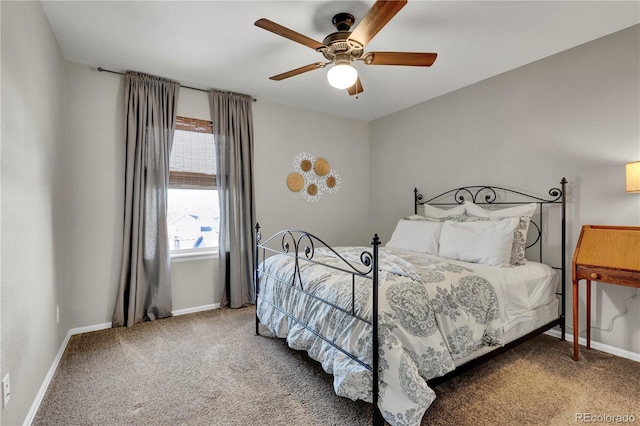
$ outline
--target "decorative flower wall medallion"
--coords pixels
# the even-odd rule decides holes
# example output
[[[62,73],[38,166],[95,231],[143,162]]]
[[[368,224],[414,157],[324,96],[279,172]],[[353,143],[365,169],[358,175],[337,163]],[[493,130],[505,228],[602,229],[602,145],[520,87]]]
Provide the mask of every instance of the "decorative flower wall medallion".
[[[313,174],[313,170],[314,164],[316,160],[312,154],[304,152],[297,155],[294,161],[294,170],[299,173],[304,177],[308,176]]]
[[[339,174],[336,170],[332,169],[325,175],[321,177],[324,186],[323,191],[328,194],[333,194],[337,192],[340,188],[341,184],[341,179]]]
[[[321,198],[324,193],[333,194],[340,190],[341,182],[340,176],[336,170],[330,168],[329,162],[323,158],[316,159],[315,156],[307,152],[302,152],[295,157],[294,164],[294,172],[290,173],[287,178],[287,187],[293,192],[300,192],[303,198],[309,202],[316,202]]]
[[[323,189],[321,184],[314,178],[305,178],[305,186],[302,190],[302,195],[305,200],[309,202],[316,202],[322,197],[323,193]]]

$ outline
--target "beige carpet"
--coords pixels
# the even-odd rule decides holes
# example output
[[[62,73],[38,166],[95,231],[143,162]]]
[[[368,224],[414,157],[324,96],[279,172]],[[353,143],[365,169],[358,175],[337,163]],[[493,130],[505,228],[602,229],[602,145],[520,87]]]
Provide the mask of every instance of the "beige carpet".
[[[34,425],[365,425],[371,423],[371,408],[369,404],[336,396],[333,391],[332,378],[303,353],[291,350],[283,340],[254,335],[253,307],[236,310],[223,309],[141,324],[132,328],[110,329],[72,337],[34,421]],[[572,362],[572,344],[547,336],[540,336],[436,388],[437,398],[424,417],[422,425],[576,425],[576,415],[633,415],[640,425],[640,364],[596,351],[582,351],[580,363]]]

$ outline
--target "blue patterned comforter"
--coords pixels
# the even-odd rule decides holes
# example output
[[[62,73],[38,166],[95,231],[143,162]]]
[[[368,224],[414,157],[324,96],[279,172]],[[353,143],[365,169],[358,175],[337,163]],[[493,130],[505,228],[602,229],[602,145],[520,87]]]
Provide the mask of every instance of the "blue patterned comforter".
[[[502,325],[496,292],[487,280],[472,270],[437,257],[395,249],[381,248],[379,259],[379,311],[380,383],[379,406],[386,421],[394,426],[419,425],[423,414],[435,398],[435,393],[426,385],[426,380],[443,375],[454,369],[454,360],[464,357],[483,346],[501,344]],[[371,402],[372,376],[368,370],[263,300],[269,301],[283,309],[315,331],[370,365],[372,361],[372,326],[280,282],[290,283],[294,280],[295,266],[292,257],[274,256],[264,261],[260,268],[260,296],[256,310],[260,321],[279,337],[286,338],[290,347],[308,352],[309,356],[321,363],[324,370],[334,376],[334,390],[339,395]],[[300,260],[300,277],[306,291],[350,311],[352,307],[352,275]],[[371,320],[371,280],[359,277],[355,282],[355,314]],[[345,266],[344,262],[328,251],[316,250],[314,260],[341,268]],[[336,249],[344,258],[357,265],[365,247],[349,247]]]

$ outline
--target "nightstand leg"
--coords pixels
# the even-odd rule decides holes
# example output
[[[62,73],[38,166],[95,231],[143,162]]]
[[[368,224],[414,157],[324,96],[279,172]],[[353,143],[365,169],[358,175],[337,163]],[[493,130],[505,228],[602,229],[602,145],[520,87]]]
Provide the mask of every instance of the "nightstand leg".
[[[573,282],[573,343],[574,351],[573,360],[578,362],[579,350],[578,344],[579,334],[578,306],[579,298],[579,283],[576,279]]]
[[[587,279],[586,283],[587,287],[586,311],[586,327],[587,325],[586,334],[586,348],[590,350],[591,319],[590,313],[591,311],[591,281]]]

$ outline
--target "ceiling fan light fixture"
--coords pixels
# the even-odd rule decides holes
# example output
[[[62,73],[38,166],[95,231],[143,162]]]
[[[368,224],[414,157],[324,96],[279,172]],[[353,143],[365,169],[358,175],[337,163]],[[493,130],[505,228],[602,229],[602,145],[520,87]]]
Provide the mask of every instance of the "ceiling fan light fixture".
[[[330,85],[338,89],[346,89],[354,85],[358,77],[357,70],[352,65],[344,63],[339,63],[334,66],[330,68],[327,74],[327,79]]]

